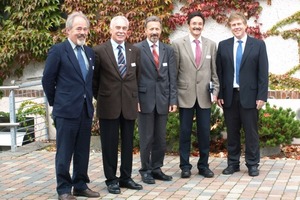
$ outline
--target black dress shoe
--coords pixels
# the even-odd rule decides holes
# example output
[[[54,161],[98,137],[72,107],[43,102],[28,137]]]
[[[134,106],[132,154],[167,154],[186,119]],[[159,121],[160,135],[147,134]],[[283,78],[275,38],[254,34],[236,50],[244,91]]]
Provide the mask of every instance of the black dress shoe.
[[[188,169],[183,169],[181,173],[181,178],[189,178],[191,175],[191,171]]]
[[[58,196],[58,199],[61,200],[76,200],[76,197],[72,195],[67,193],[68,194],[63,194]]]
[[[207,178],[211,178],[215,175],[214,174],[209,168],[202,168],[204,169],[199,169],[199,175],[201,175]]]
[[[132,180],[127,180],[129,181],[120,181],[119,183],[120,187],[126,188],[130,189],[139,190],[143,189],[142,185],[136,183]]]
[[[153,177],[150,173],[146,173],[140,176],[142,176],[142,181],[147,184],[155,184],[155,181]]]
[[[227,175],[233,174],[235,172],[241,171],[240,170],[239,166],[236,166],[230,165],[222,171],[222,174]]]
[[[73,195],[75,196],[79,196],[90,197],[90,198],[95,197],[100,197],[100,194],[97,192],[90,190],[92,189],[87,188],[86,190],[78,190],[74,189],[73,191]]]
[[[258,166],[251,166],[248,168],[248,172],[249,176],[254,176],[252,177],[257,176],[259,175],[259,171],[257,167]]]
[[[154,179],[165,181],[171,181],[172,180],[172,176],[169,176],[160,171],[161,172],[152,172],[152,175]]]
[[[114,194],[120,194],[121,192],[119,185],[117,183],[113,183],[107,186],[107,188],[108,192]]]

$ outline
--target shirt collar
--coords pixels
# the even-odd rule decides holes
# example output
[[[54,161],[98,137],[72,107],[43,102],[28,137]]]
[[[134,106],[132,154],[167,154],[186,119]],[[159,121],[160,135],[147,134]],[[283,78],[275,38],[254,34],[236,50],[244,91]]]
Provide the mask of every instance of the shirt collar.
[[[189,33],[189,38],[191,43],[194,43],[194,39],[195,40],[197,39],[195,38],[190,34]],[[202,43],[202,37],[201,35],[198,39],[200,42],[201,45]]]
[[[116,43],[112,38],[111,41],[111,42],[113,49],[117,49],[118,46],[121,45],[123,49],[124,51],[125,49],[125,42],[124,42],[120,44]]]
[[[77,45],[71,41],[72,40],[68,38],[69,43],[70,43],[73,50],[74,50],[77,48],[75,47],[79,45]],[[82,48],[82,50],[84,50],[83,46],[81,46]]]
[[[155,43],[151,42],[148,38],[146,39],[150,48],[151,48],[154,43],[158,49],[159,47],[159,41],[158,41]]]
[[[240,39],[243,43],[244,44],[245,44],[247,40],[247,36],[246,34],[243,38],[239,39],[235,37],[234,36],[234,41],[235,45]]]

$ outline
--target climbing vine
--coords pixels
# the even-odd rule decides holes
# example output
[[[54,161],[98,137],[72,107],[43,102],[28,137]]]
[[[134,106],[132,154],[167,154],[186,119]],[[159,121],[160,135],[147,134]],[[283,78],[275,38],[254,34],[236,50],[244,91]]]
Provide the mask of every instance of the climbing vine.
[[[286,30],[285,28],[287,25],[300,24],[300,11],[299,11],[294,14],[280,21],[271,28],[267,33],[268,36],[280,36],[284,39],[293,39],[297,41],[298,43],[298,53],[300,56],[300,30],[299,26],[295,26],[298,28],[294,28]],[[284,74],[282,75],[278,75],[270,73],[269,77],[270,83],[270,88],[273,89],[281,89],[296,90],[300,90],[300,79],[292,77],[297,71],[300,71],[300,65],[298,65],[293,68]]]
[[[270,30],[267,34],[261,33],[260,27],[259,16],[262,10],[259,1],[249,0],[233,0],[229,1],[211,0],[127,0],[87,0],[83,1],[75,0],[21,0],[17,1],[7,0],[0,1],[0,85],[2,85],[4,79],[12,75],[21,76],[24,68],[30,62],[45,60],[47,52],[50,46],[65,39],[64,29],[66,16],[73,11],[81,11],[87,15],[91,22],[90,36],[87,44],[91,46],[102,43],[110,38],[109,27],[109,23],[112,17],[116,15],[124,15],[130,20],[130,28],[128,41],[132,43],[138,42],[144,39],[144,21],[147,16],[152,15],[157,15],[162,19],[163,23],[162,41],[169,42],[169,35],[179,26],[183,25],[186,21],[187,14],[195,10],[199,10],[208,18],[213,18],[217,23],[225,24],[229,13],[233,10],[243,12],[247,18],[254,18],[255,25],[248,28],[247,32],[257,38],[264,38],[271,35],[276,35],[280,34],[283,38],[291,38],[296,39],[299,43],[299,30],[292,30],[279,32],[278,28],[290,23],[297,21],[299,22],[299,12],[287,19],[280,22]],[[177,2],[184,5],[180,9],[180,13],[173,13],[174,7]],[[271,5],[271,0],[267,0],[267,4]],[[289,72],[286,76],[290,76]]]

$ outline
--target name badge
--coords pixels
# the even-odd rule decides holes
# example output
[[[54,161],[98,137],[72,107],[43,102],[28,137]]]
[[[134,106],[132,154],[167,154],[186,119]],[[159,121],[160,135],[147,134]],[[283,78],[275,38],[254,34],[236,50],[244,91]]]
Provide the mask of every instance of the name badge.
[[[131,67],[136,67],[136,63],[131,63]]]
[[[211,59],[211,55],[207,55],[206,58],[207,59]]]
[[[163,63],[163,67],[165,67],[169,65],[167,63]]]

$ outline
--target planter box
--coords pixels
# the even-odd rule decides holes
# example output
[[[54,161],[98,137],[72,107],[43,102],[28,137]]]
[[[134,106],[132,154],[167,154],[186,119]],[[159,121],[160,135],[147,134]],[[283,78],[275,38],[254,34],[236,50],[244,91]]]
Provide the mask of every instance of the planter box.
[[[272,156],[280,154],[281,150],[280,146],[275,146],[277,147],[261,147],[260,150],[260,157]]]
[[[0,132],[0,146],[11,146],[11,133],[9,132]],[[26,134],[26,132],[17,132],[16,139],[17,146],[22,146],[23,144],[24,137]]]
[[[32,117],[27,117],[26,120],[26,127],[22,126],[18,126],[17,128],[16,139],[17,146],[21,146],[32,142],[35,141],[34,124],[34,118]],[[11,138],[10,127],[2,126],[4,127],[0,127],[0,146],[11,146]],[[2,117],[1,115],[0,119],[0,123],[9,123],[9,119],[6,117]]]

